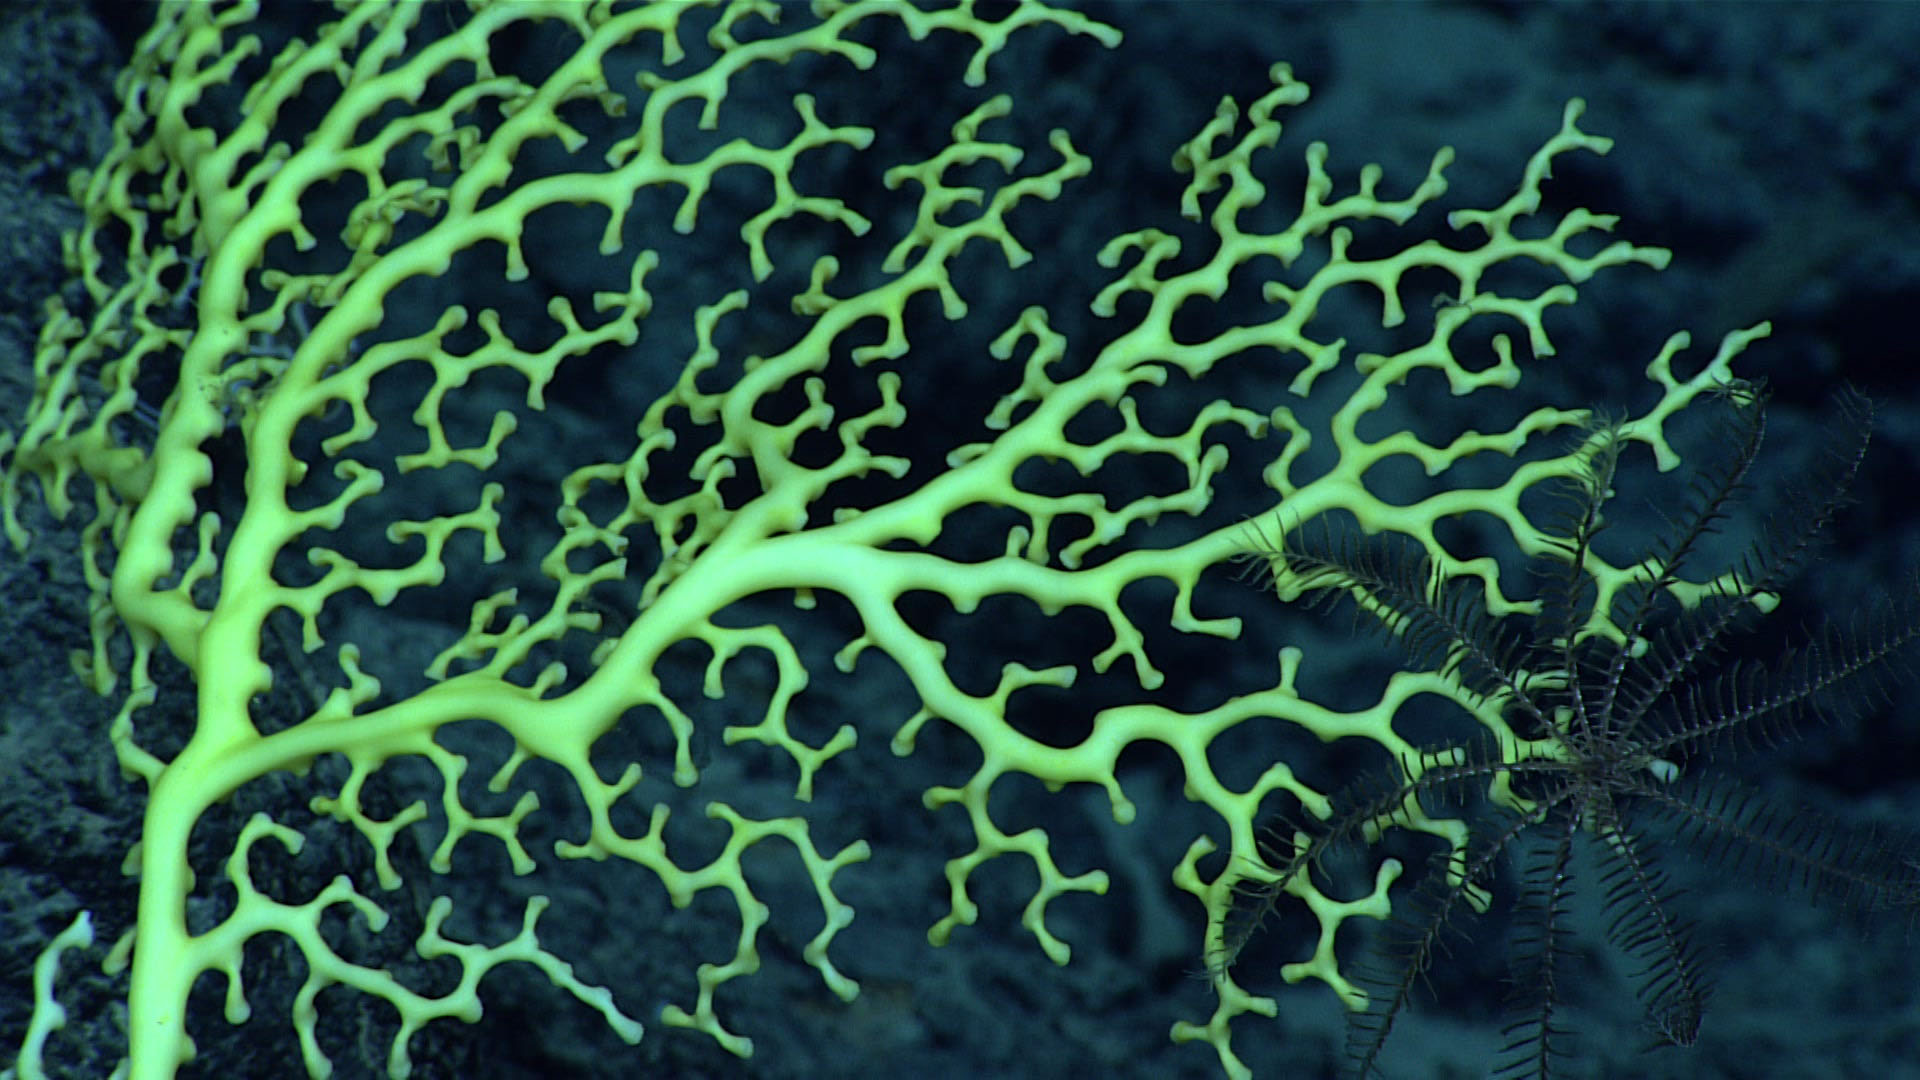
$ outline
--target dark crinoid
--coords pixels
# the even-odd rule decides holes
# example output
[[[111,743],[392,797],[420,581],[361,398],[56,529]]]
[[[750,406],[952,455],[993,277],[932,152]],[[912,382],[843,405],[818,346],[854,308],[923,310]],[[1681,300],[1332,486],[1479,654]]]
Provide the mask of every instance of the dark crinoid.
[[[1413,665],[1448,669],[1519,737],[1471,742],[1413,769],[1408,762],[1339,796],[1329,819],[1276,831],[1267,853],[1275,883],[1244,892],[1216,965],[1230,965],[1295,874],[1326,876],[1335,853],[1355,851],[1413,811],[1467,818],[1471,837],[1462,851],[1444,851],[1395,907],[1380,954],[1358,974],[1371,1004],[1355,1014],[1350,1048],[1355,1073],[1373,1075],[1394,1023],[1471,910],[1483,906],[1504,864],[1513,863],[1510,1014],[1502,1074],[1547,1077],[1577,1063],[1570,1023],[1575,887],[1597,880],[1605,940],[1625,955],[1655,1044],[1692,1044],[1710,996],[1708,971],[1675,888],[1660,868],[1661,850],[1680,844],[1693,857],[1863,912],[1920,906],[1920,845],[1795,808],[1773,806],[1714,770],[1731,755],[1787,741],[1811,720],[1830,721],[1882,703],[1920,633],[1913,589],[1846,629],[1823,629],[1787,654],[1765,662],[1730,658],[1725,647],[1808,562],[1859,469],[1872,419],[1868,401],[1844,392],[1827,467],[1743,559],[1727,568],[1708,568],[1710,540],[1739,501],[1765,429],[1763,394],[1745,385],[1724,394],[1727,459],[1698,473],[1637,574],[1604,590],[1591,570],[1624,439],[1618,424],[1591,429],[1582,473],[1566,484],[1550,533],[1555,550],[1540,561],[1537,615],[1501,618],[1490,615],[1475,584],[1445,581],[1420,547],[1369,544],[1329,528],[1303,529],[1248,556],[1329,603],[1352,597],[1383,626]]]

